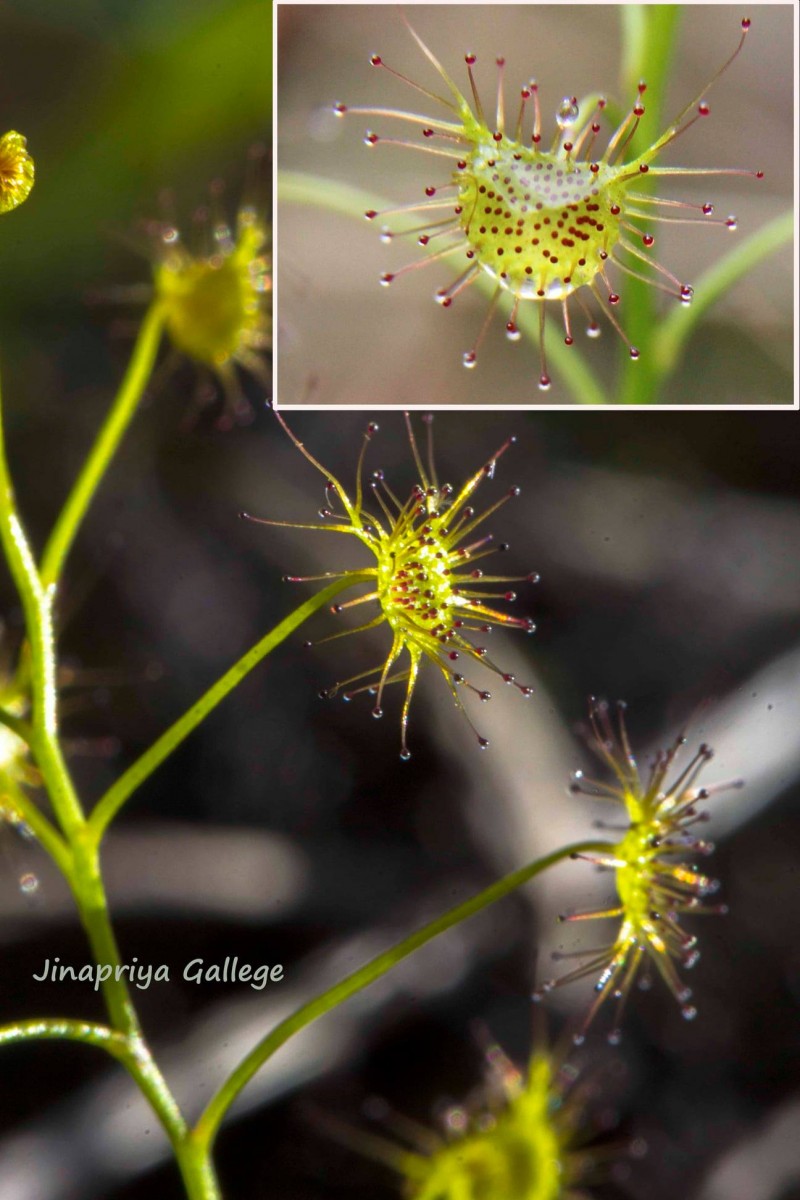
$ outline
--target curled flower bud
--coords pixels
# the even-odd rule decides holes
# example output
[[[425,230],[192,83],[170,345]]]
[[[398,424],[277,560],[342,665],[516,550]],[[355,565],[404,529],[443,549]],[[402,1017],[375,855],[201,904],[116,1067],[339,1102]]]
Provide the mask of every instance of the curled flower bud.
[[[0,213],[5,213],[17,207],[26,200],[33,187],[35,174],[34,162],[27,150],[26,138],[13,130],[0,137]]]
[[[481,482],[494,478],[496,463],[516,439],[510,438],[459,488],[439,483],[434,469],[430,419],[425,466],[407,413],[405,422],[418,479],[403,502],[378,470],[365,489],[363,467],[366,449],[379,427],[374,423],[368,424],[359,458],[354,499],[312,455],[276,415],[299,451],[325,477],[328,503],[319,514],[330,523],[303,525],[251,518],[265,524],[329,531],[353,536],[372,553],[375,565],[339,574],[369,588],[366,593],[333,606],[334,614],[366,603],[377,606],[377,614],[362,625],[330,636],[334,638],[387,625],[393,639],[382,667],[338,682],[324,693],[327,698],[341,693],[346,700],[366,691],[374,696],[372,715],[381,718],[384,688],[391,683],[404,682],[407,688],[401,716],[401,759],[408,759],[407,730],[409,710],[422,660],[427,659],[441,671],[456,706],[467,716],[460,694],[466,690],[486,702],[492,694],[468,682],[461,663],[476,662],[527,697],[532,691],[496,666],[473,636],[489,634],[493,622],[532,633],[536,629],[530,618],[513,616],[489,606],[488,601],[515,602],[516,593],[507,589],[510,583],[535,581],[536,575],[510,576],[489,574],[476,564],[506,548],[478,528],[521,490],[513,486],[480,513],[470,503]],[[472,729],[482,749],[489,742]],[[331,580],[335,574],[313,577]]]
[[[642,779],[629,743],[624,718],[624,706],[620,704],[618,724],[613,726],[607,703],[592,701],[590,745],[613,773],[612,783],[595,782],[579,772],[573,780],[572,791],[615,802],[624,808],[631,825],[607,855],[578,856],[615,871],[618,904],[608,909],[562,916],[565,921],[620,919],[620,925],[612,944],[576,955],[589,960],[563,977],[546,982],[535,995],[536,1000],[556,986],[600,972],[595,986],[596,996],[585,1019],[579,1042],[602,1004],[613,996],[618,1002],[611,1039],[617,1042],[624,1005],[641,968],[654,966],[681,1007],[684,1018],[691,1019],[696,1015],[689,989],[681,979],[675,965],[691,968],[699,957],[697,937],[681,927],[682,916],[726,913],[726,905],[705,903],[720,885],[697,866],[693,859],[713,852],[713,844],[698,837],[694,828],[708,818],[697,805],[716,792],[741,785],[740,780],[698,788],[697,779],[713,753],[704,743],[675,778],[668,778],[686,738],[682,734],[669,749],[658,753],[647,777]],[[645,987],[649,982],[649,969],[641,980]]]

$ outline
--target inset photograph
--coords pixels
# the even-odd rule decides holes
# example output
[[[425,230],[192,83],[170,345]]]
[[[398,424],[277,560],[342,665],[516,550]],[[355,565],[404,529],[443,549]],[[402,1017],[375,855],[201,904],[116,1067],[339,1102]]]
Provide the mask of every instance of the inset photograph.
[[[278,78],[277,393],[279,405],[401,406],[791,406],[795,403],[793,353],[793,6],[758,4],[750,14],[730,5],[477,5],[361,6],[278,5]]]

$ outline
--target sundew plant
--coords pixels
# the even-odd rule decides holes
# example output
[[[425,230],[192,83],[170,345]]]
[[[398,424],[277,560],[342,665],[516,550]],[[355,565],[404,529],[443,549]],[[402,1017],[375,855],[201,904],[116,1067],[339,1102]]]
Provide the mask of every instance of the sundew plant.
[[[336,141],[345,162],[354,163],[347,142],[360,136],[366,147],[348,182],[324,178],[310,169],[319,125],[310,124],[308,151],[298,152],[294,109],[284,158],[306,169],[282,173],[281,194],[288,212],[294,204],[320,210],[351,214],[369,223],[383,246],[384,266],[374,276],[391,295],[373,300],[388,322],[403,321],[426,289],[446,312],[426,314],[443,356],[449,352],[471,372],[458,386],[458,402],[487,403],[499,392],[497,375],[528,378],[530,404],[546,400],[590,404],[715,403],[714,397],[689,399],[673,383],[685,350],[711,308],[733,287],[745,289],[750,270],[792,237],[788,213],[754,228],[734,212],[741,202],[751,215],[764,205],[746,190],[764,186],[763,139],[727,138],[723,122],[735,106],[736,77],[757,36],[758,18],[723,7],[701,41],[703,64],[688,79],[681,58],[679,6],[625,6],[556,16],[558,55],[542,35],[550,22],[548,10],[530,8],[524,19],[503,7],[488,24],[491,34],[464,9],[447,17],[449,48],[420,29],[431,9],[382,15],[405,33],[406,49],[392,24],[377,44],[364,63],[373,68],[364,82],[344,71],[331,107],[344,126]],[[618,371],[609,385],[600,336],[619,342]],[[589,67],[573,64],[570,48],[594,44],[598,45]],[[614,21],[621,38],[612,58],[608,22]],[[451,52],[458,25],[462,27],[463,53]],[[502,333],[516,345],[500,358]],[[398,302],[397,293],[410,286],[414,300]],[[324,254],[307,268],[319,279]],[[287,98],[299,92],[291,76],[285,84]],[[369,332],[368,345],[378,345],[378,328]],[[420,346],[423,318],[413,323]],[[702,259],[708,279],[697,274]]]
[[[533,667],[546,648],[525,655],[529,665],[516,688],[517,646],[529,647],[527,616],[509,629],[506,644],[493,648],[490,663],[479,649],[506,625],[500,604],[512,609],[519,601],[538,614],[540,584],[512,568],[498,580],[475,562],[488,563],[494,542],[501,557],[516,564],[526,549],[518,543],[531,521],[513,521],[514,511],[535,481],[530,439],[494,441],[488,453],[476,458],[477,444],[488,431],[496,435],[497,417],[461,430],[446,416],[424,423],[389,413],[363,427],[346,448],[331,445],[331,425],[305,414],[281,419],[266,413],[264,419],[277,436],[262,439],[257,425],[241,431],[234,451],[248,461],[247,441],[258,438],[258,452],[245,487],[257,491],[265,462],[272,466],[282,485],[269,493],[276,516],[248,530],[255,544],[280,538],[280,548],[271,552],[293,571],[282,580],[277,571],[265,572],[271,606],[287,613],[139,753],[123,750],[122,760],[103,769],[109,786],[94,800],[92,785],[62,729],[65,707],[59,669],[63,661],[53,621],[69,578],[70,555],[61,556],[64,570],[44,575],[51,558],[52,534],[41,551],[29,541],[23,523],[25,478],[12,488],[13,443],[5,448],[3,460],[3,543],[10,573],[22,602],[25,627],[5,668],[1,717],[6,733],[2,771],[5,821],[15,838],[22,834],[27,853],[19,883],[26,892],[40,875],[51,892],[60,874],[66,882],[87,943],[82,951],[75,943],[69,956],[54,938],[32,966],[37,979],[49,975],[49,997],[63,996],[66,1007],[15,1015],[0,1030],[4,1053],[22,1062],[43,1041],[73,1044],[73,1053],[108,1055],[116,1080],[126,1074],[140,1091],[145,1109],[140,1118],[149,1137],[171,1147],[183,1184],[172,1178],[163,1194],[203,1197],[258,1195],[263,1186],[237,1176],[230,1160],[221,1176],[216,1173],[216,1148],[233,1103],[274,1080],[285,1079],[278,1052],[315,1027],[342,1015],[349,1023],[334,1035],[335,1046],[345,1045],[346,1058],[356,1054],[358,1039],[369,1039],[369,1008],[350,1007],[369,997],[372,984],[384,979],[384,990],[405,961],[439,937],[443,948],[458,926],[463,937],[497,910],[499,915],[474,945],[468,939],[453,960],[443,950],[428,957],[422,976],[437,987],[454,986],[463,971],[458,955],[481,953],[490,961],[504,939],[514,938],[517,925],[510,908],[499,903],[538,877],[557,879],[571,867],[581,873],[560,889],[563,906],[548,911],[552,927],[559,917],[588,932],[577,947],[558,949],[559,964],[552,978],[550,962],[529,960],[526,971],[532,995],[516,997],[524,1009],[534,1000],[561,1025],[553,999],[576,992],[576,1001],[557,1038],[537,1028],[534,1044],[516,1048],[513,1054],[501,1048],[492,1029],[484,1040],[485,1079],[479,1090],[470,1092],[462,1071],[429,1046],[423,1058],[411,1043],[401,1053],[441,1079],[444,1093],[454,1098],[436,1122],[416,1102],[409,1117],[399,1108],[370,1129],[357,1105],[323,1092],[317,1139],[327,1130],[363,1158],[379,1159],[389,1193],[450,1200],[482,1186],[493,1199],[516,1193],[534,1200],[591,1196],[632,1170],[640,1195],[660,1168],[663,1149],[658,1140],[659,1112],[654,1112],[647,1135],[655,1138],[654,1158],[641,1164],[643,1112],[608,1142],[608,1107],[613,1098],[582,1054],[623,1043],[656,1018],[659,1035],[688,1052],[683,1028],[703,1040],[705,1000],[718,1015],[720,996],[706,991],[705,952],[727,944],[729,883],[715,861],[715,850],[705,828],[707,811],[735,814],[739,796],[748,796],[740,778],[730,776],[728,762],[719,768],[701,734],[706,719],[699,712],[658,753],[644,753],[635,725],[620,706],[593,701],[586,736],[596,764],[554,784],[544,744],[555,736],[542,683],[533,684]],[[289,747],[304,745],[307,758],[316,755],[314,724],[309,720],[293,735],[280,716],[299,684],[323,713],[324,703],[314,700],[309,681],[315,677],[329,692],[329,670],[358,674],[361,662],[378,659],[369,694],[341,707],[340,728],[380,731],[362,742],[367,748],[360,770],[371,775],[378,757],[388,760],[383,785],[364,798],[381,830],[397,819],[405,792],[424,785],[432,735],[426,701],[414,691],[410,708],[407,700],[415,647],[419,646],[419,690],[429,682],[440,691],[437,707],[456,708],[450,768],[452,783],[429,781],[425,803],[427,821],[445,819],[450,845],[435,869],[440,876],[457,844],[451,816],[437,812],[445,797],[465,787],[470,776],[480,781],[484,763],[495,757],[501,769],[517,756],[515,731],[521,730],[528,765],[520,774],[528,809],[549,805],[540,853],[491,882],[462,889],[463,899],[452,894],[455,883],[447,882],[447,899],[425,916],[406,914],[404,930],[396,927],[402,905],[380,938],[384,946],[355,943],[334,953],[317,979],[313,970],[293,979],[291,942],[283,946],[281,966],[265,948],[262,933],[256,939],[258,960],[269,964],[268,974],[253,977],[237,935],[226,934],[224,954],[199,953],[181,939],[161,944],[160,959],[132,936],[126,921],[119,935],[107,889],[115,888],[115,871],[106,869],[118,830],[129,828],[138,802],[162,775],[170,782],[161,795],[183,804],[207,767],[191,763],[192,742],[208,723],[224,715],[238,686],[253,669],[271,703],[244,703],[246,738],[236,737],[236,754],[251,757],[250,738],[257,744],[268,738],[269,749],[256,791],[266,811],[285,800],[295,812],[292,824],[299,851],[316,839],[302,828],[309,795],[302,765],[281,750],[281,740]],[[162,1055],[163,1028],[159,1038],[149,1035],[160,997],[153,989],[166,986],[165,969],[179,975],[191,964],[208,967],[205,988],[219,987],[234,958],[239,962],[239,989],[253,988],[252,1010],[243,1028],[232,1011],[217,1015],[213,1026],[197,1031],[184,1070],[199,1059],[200,1075],[182,1079],[171,1054]],[[88,474],[108,436],[108,425],[102,427],[76,485],[92,504],[103,505],[103,490],[113,482],[113,470]],[[477,799],[495,834],[508,817],[502,790],[511,784],[498,773],[494,787],[477,786]],[[746,690],[748,710],[781,708],[788,692],[767,681]],[[583,874],[595,866],[606,869],[606,900],[585,905]],[[123,1157],[141,1138],[138,1129],[123,1120],[123,1144],[113,1129],[114,1122],[99,1122],[99,1137],[110,1137]],[[364,874],[360,883],[367,906],[376,888],[395,903],[408,884],[369,880]],[[228,855],[222,878],[207,863],[200,891],[208,893],[244,868]],[[581,558],[580,539],[588,535],[592,521],[575,522],[567,515],[565,543]],[[342,769],[342,760],[330,754],[316,790],[322,800]],[[175,846],[159,867],[173,881],[182,875],[181,857],[193,851]],[[499,716],[484,749],[468,722],[483,723],[493,709]],[[318,1146],[295,1163],[295,1172],[316,1175],[315,1156],[329,1154]],[[582,826],[585,836],[568,836],[562,818],[588,792],[587,808],[573,814],[572,831]],[[394,646],[402,636],[405,672],[392,688]],[[180,589],[181,563],[171,561],[159,578]],[[231,495],[228,504],[228,537],[241,525]],[[372,618],[367,622],[346,605],[359,597]],[[85,1194],[103,1194],[103,1180],[86,1179]],[[171,1037],[181,1039],[182,1016],[170,1014]],[[144,986],[146,970],[161,961],[162,976]],[[344,882],[331,876],[326,886],[329,904]],[[251,1155],[249,1170],[270,1173],[270,1165]],[[757,776],[764,771],[764,752],[749,757]],[[182,455],[203,450],[197,437],[182,445]],[[266,888],[286,889],[274,867]],[[58,979],[59,968],[68,964],[80,977]],[[597,605],[600,590],[596,585],[581,606]],[[375,594],[376,571],[393,574]],[[579,995],[582,977],[595,989],[589,999]],[[705,577],[719,569],[707,554],[703,565]],[[148,683],[135,681],[131,686],[147,701]],[[616,502],[610,475],[606,499],[610,512]],[[727,548],[728,557],[736,563],[740,547],[734,540]],[[774,741],[762,728],[757,735],[763,746],[774,747]],[[581,762],[580,743],[572,743],[570,761]],[[474,460],[461,467],[463,446],[468,446]],[[238,797],[226,787],[226,801],[235,811]],[[86,492],[88,478],[98,478],[97,494]],[[374,706],[380,704],[386,720],[375,724]],[[153,414],[138,411],[135,424],[140,427]],[[410,983],[413,974],[398,987],[397,1004]],[[218,433],[220,455],[228,452],[226,437]],[[316,1066],[313,1051],[299,1075]],[[661,485],[660,505],[674,503]],[[61,1151],[47,1147],[56,1169]],[[510,528],[514,537],[509,549],[501,540]],[[513,597],[508,576],[523,576],[513,585],[519,599]],[[342,428],[356,435],[352,414]],[[300,589],[299,605],[292,611],[292,591]],[[436,594],[438,572],[449,581]],[[317,458],[316,429],[325,432]],[[358,877],[368,861],[361,856],[355,870]],[[613,661],[603,649],[597,648],[598,660]],[[439,425],[443,451],[437,453],[436,432]],[[386,675],[385,695],[379,698],[380,679]],[[83,531],[73,522],[76,547]],[[441,686],[443,669],[454,687]],[[195,493],[203,484],[190,472]],[[508,484],[508,478],[523,478],[525,485]],[[170,598],[166,588],[159,594],[168,607]],[[642,986],[652,989],[652,997],[641,996]],[[283,987],[290,997],[273,1000]],[[208,1054],[221,1056],[210,1069]],[[322,1064],[329,1055],[318,1042]],[[441,531],[450,512],[450,533]],[[499,981],[485,985],[489,997]],[[223,1027],[222,1017],[232,1021],[229,1032]],[[218,608],[221,638],[225,623]],[[54,528],[65,529],[63,515]],[[106,1015],[96,1012],[102,999]],[[512,475],[515,454],[519,475]],[[396,725],[382,737],[383,726]],[[457,711],[463,704],[468,721]],[[335,550],[343,542],[346,556]],[[648,552],[660,546],[654,538]],[[284,1195],[280,1183],[273,1194]],[[554,787],[554,805],[547,793]],[[458,556],[453,570],[450,555]]]

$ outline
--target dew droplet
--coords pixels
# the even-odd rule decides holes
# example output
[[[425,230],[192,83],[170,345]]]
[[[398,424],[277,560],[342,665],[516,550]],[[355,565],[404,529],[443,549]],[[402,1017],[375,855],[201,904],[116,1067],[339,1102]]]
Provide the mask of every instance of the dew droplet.
[[[25,895],[32,895],[39,889],[39,879],[33,872],[25,872],[20,876],[19,883],[20,891]]]
[[[735,216],[731,215],[726,219],[725,224],[727,228],[731,231],[735,231],[737,228],[737,220]]]
[[[538,386],[541,391],[548,391],[551,386],[551,380],[549,376],[545,374],[540,376]]]
[[[599,338],[601,335],[601,330],[598,324],[592,323],[587,327],[586,331],[586,335],[591,338]]]
[[[411,756],[411,752],[407,748],[403,748],[400,753],[400,758],[402,761],[406,761],[410,760]]]
[[[477,359],[474,351],[468,351],[463,354],[463,364],[466,368],[471,369],[475,367]]]
[[[681,1015],[686,1020],[693,1020],[697,1015],[697,1010],[695,1006],[686,1003],[681,1009]]]
[[[573,125],[577,119],[579,114],[579,110],[576,98],[565,97],[562,101],[556,113],[556,122],[561,130],[567,129]]]

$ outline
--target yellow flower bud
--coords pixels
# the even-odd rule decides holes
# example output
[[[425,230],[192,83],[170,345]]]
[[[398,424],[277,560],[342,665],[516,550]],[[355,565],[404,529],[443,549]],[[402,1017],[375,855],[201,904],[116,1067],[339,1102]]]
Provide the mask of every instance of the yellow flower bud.
[[[14,131],[9,131],[0,138],[0,213],[5,213],[17,207],[26,200],[32,189],[34,182],[34,161],[27,151],[25,137]]]

